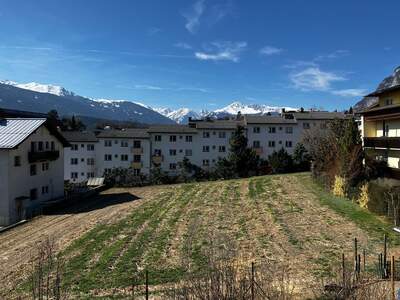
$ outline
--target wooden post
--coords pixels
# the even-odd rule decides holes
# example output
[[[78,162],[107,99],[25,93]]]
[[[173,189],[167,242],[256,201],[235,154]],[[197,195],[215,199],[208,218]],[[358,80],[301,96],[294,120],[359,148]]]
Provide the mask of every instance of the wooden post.
[[[342,274],[343,284],[343,288],[347,287],[346,286],[346,275],[345,271],[346,273],[345,268],[345,255],[346,254],[342,253]]]
[[[391,261],[391,298],[392,300],[396,300],[395,289],[395,283],[394,278],[395,274],[395,260],[394,256],[392,256]]]
[[[358,257],[358,247],[357,238],[354,238],[354,271],[357,272],[358,266],[357,267]]]
[[[363,249],[363,270],[364,274],[366,270],[366,251],[367,250]]]
[[[149,294],[148,283],[148,270],[146,270],[145,275],[145,294],[146,300],[150,299],[149,298]]]
[[[384,276],[387,276],[388,274],[387,269],[388,265],[387,258],[387,236],[388,235],[384,234],[384,245],[383,262],[383,266]]]
[[[254,290],[255,270],[254,266],[254,262],[252,262],[251,267],[251,300],[254,300],[255,299]]]

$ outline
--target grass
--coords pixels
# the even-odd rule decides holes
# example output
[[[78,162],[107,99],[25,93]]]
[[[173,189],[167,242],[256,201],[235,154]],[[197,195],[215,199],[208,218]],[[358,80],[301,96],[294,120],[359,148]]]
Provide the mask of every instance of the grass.
[[[143,283],[144,277],[144,270],[148,270],[151,284],[161,286],[181,280],[188,269],[201,271],[207,268],[211,248],[230,250],[247,265],[248,259],[258,260],[262,257],[278,261],[293,261],[292,269],[298,272],[298,277],[306,280],[327,275],[331,272],[330,266],[338,259],[341,252],[351,252],[352,239],[355,230],[361,234],[364,240],[371,240],[371,257],[375,255],[375,251],[382,239],[383,234],[387,234],[392,242],[397,245],[399,241],[385,220],[365,210],[348,200],[332,196],[312,181],[309,173],[255,177],[247,179],[185,184],[157,188],[152,197],[133,209],[130,215],[120,220],[98,225],[75,241],[60,253],[66,261],[63,283],[81,298],[92,298],[101,291],[112,291],[131,286],[132,282]]]

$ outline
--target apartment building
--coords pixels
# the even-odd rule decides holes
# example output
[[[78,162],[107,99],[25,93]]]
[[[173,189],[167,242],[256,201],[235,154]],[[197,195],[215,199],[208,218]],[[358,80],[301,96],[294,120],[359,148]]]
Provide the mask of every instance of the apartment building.
[[[70,147],[64,149],[64,180],[76,183],[87,181],[89,178],[98,177],[96,158],[96,153],[98,145],[98,139],[93,132],[62,132],[62,134],[69,143]]]
[[[148,175],[150,171],[151,165],[150,152],[151,154],[150,141],[150,136],[147,129],[135,129],[113,130],[105,130],[97,135],[98,143],[96,147],[96,158],[95,162],[96,168],[96,177],[102,177],[105,173],[115,168],[132,168],[135,175]]]
[[[28,216],[39,207],[42,202],[63,197],[64,195],[64,180],[63,176],[64,164],[64,147],[70,146],[64,137],[44,118],[3,117],[0,118],[0,226],[6,226],[26,218]]]
[[[392,76],[388,78],[380,85],[376,91],[366,96],[376,98],[376,104],[361,112],[361,130],[363,139],[363,143],[366,154],[378,160],[383,160],[387,162],[388,167],[388,175],[393,178],[400,179],[400,81],[396,81],[400,76],[400,68],[397,68]],[[391,84],[386,84],[389,80]]]

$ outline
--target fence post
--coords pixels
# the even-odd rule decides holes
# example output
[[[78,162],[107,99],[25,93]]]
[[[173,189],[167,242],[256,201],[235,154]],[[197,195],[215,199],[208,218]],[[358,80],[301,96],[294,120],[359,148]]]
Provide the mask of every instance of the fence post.
[[[255,275],[254,277],[255,273],[254,275],[255,272],[254,267],[254,262],[252,262],[251,265],[251,300],[254,300],[255,299],[254,290],[254,283],[255,277],[254,279]]]
[[[346,254],[342,253],[342,271],[343,285],[344,289],[346,286],[346,281],[345,266],[345,255]]]
[[[145,277],[145,290],[146,300],[150,299],[149,298],[149,294],[148,283],[148,271],[146,268]]]
[[[364,274],[366,270],[366,251],[367,250],[363,249],[363,270]]]
[[[392,300],[396,300],[395,291],[395,283],[394,279],[395,273],[394,275],[395,269],[395,260],[394,256],[392,256],[391,261],[391,298]]]
[[[384,245],[383,262],[383,267],[384,275],[387,279],[388,272],[387,272],[388,267],[387,258],[387,237],[385,233],[384,235]]]

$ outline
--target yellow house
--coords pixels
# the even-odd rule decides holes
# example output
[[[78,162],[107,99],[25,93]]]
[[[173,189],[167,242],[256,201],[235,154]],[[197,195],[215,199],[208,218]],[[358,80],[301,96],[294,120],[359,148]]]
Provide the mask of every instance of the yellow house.
[[[378,160],[383,160],[387,162],[389,176],[400,179],[400,67],[398,67],[391,76],[388,77],[381,83],[376,91],[366,96],[373,97],[377,99],[376,103],[362,112],[361,125],[361,130],[363,138],[365,153],[370,156]]]

